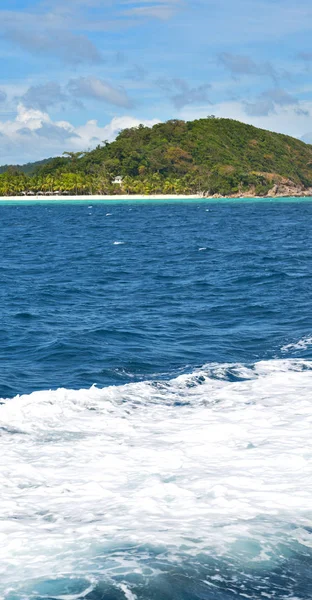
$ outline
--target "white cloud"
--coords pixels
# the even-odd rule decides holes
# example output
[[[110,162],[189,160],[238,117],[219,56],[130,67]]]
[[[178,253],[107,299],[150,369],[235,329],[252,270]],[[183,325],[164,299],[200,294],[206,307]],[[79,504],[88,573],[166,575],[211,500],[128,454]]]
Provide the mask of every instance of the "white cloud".
[[[137,6],[125,11],[124,10],[124,14],[128,16],[133,16],[147,18],[154,18],[159,19],[165,21],[171,18],[175,14],[176,10],[172,5],[168,4],[156,4],[158,5],[146,6]]]
[[[77,127],[75,131],[79,136],[83,143],[83,147],[86,148],[91,145],[93,146],[97,140],[100,141],[106,140],[110,141],[114,140],[119,132],[124,129],[138,126],[139,124],[143,124],[147,126],[152,126],[159,122],[159,119],[146,120],[142,120],[129,116],[124,116],[122,117],[114,117],[110,123],[103,127],[99,127],[97,120],[90,120],[84,125]]]
[[[88,150],[104,140],[112,141],[121,129],[137,126],[141,123],[151,126],[159,120],[140,120],[130,116],[116,117],[109,123],[101,128],[96,120],[89,120],[83,125],[75,127],[68,121],[53,121],[47,113],[37,109],[29,109],[20,103],[16,117],[12,120],[0,121],[0,129],[2,156],[2,164],[10,164],[30,162],[44,158],[61,154],[65,151]]]
[[[203,102],[210,102],[207,91],[211,89],[211,84],[203,84],[192,88],[186,80],[179,78],[167,79],[169,78],[161,78],[156,81],[156,83],[159,87],[168,94],[175,107],[180,109],[187,105],[200,104]]]
[[[37,56],[37,57],[48,56],[56,57],[67,63],[77,65],[82,63],[97,64],[102,63],[102,58],[100,53],[94,44],[86,35],[74,30],[73,22],[69,15],[60,14],[57,12],[41,12],[37,5],[37,10],[29,11],[18,11],[0,10],[0,32],[3,38],[21,49]]]
[[[26,106],[30,108],[38,108],[42,110],[48,109],[47,107],[62,103],[67,99],[65,95],[62,91],[60,84],[52,81],[43,84],[35,85],[30,86],[29,88],[21,98],[22,103]]]
[[[218,60],[220,64],[234,76],[236,77],[244,75],[266,76],[271,77],[275,81],[280,76],[270,62],[262,62],[256,63],[249,55],[238,55],[225,52],[223,52],[218,55]]]
[[[298,105],[299,103],[298,99],[282,88],[275,87],[275,88],[262,92],[254,101],[245,101],[245,113],[251,116],[268,116],[269,114],[276,113],[277,106],[291,106]],[[297,114],[303,115],[305,111],[297,108]]]
[[[69,80],[68,88],[71,94],[78,99],[83,98],[93,98],[100,101],[104,101],[115,105],[127,108],[131,107],[132,103],[126,91],[121,87],[114,87],[104,80],[94,77],[81,77]]]

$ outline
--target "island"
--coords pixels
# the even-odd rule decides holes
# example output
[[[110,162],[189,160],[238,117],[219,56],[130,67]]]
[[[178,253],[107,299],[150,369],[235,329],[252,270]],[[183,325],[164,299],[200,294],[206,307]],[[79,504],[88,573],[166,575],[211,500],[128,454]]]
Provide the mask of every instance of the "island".
[[[66,152],[60,156],[25,165],[6,165],[0,168],[0,197],[76,197],[80,196],[159,197],[243,197],[312,196],[312,146],[290,136],[265,130],[234,120],[210,116],[206,118],[192,121],[172,120],[149,127],[143,125],[121,131],[114,142],[105,141],[94,149],[86,152]]]

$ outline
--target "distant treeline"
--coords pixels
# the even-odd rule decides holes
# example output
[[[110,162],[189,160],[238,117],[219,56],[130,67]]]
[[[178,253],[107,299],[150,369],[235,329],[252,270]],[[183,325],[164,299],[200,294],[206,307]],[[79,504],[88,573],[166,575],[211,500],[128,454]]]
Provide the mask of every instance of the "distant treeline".
[[[144,126],[123,130],[112,144],[105,141],[92,151],[81,153],[66,153],[62,156],[21,167],[6,167],[4,173],[0,174],[0,195],[18,195],[25,193],[111,194],[118,193],[141,194],[174,193],[179,194],[196,193],[229,195],[250,192],[265,196],[275,183],[289,180],[306,188],[312,187],[312,147],[292,137],[263,130],[232,120],[209,117],[189,122],[174,120],[158,124],[151,128]],[[122,185],[114,183],[115,177],[122,177]]]

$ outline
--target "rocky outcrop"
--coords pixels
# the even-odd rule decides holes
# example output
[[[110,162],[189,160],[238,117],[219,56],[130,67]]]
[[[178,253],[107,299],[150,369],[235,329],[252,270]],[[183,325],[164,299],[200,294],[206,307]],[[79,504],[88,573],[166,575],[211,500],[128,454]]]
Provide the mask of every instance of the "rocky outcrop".
[[[305,195],[305,189],[303,185],[297,184],[290,180],[284,180],[274,184],[267,194],[268,197],[286,197],[301,196]]]

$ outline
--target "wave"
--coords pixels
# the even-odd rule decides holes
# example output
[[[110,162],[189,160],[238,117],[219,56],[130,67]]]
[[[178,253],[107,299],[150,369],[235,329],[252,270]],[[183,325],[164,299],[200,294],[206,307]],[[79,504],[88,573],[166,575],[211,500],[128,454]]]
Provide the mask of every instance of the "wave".
[[[285,353],[293,351],[298,351],[307,350],[311,345],[312,347],[312,335],[311,335],[304,337],[297,342],[291,343],[284,345],[281,349],[282,352]]]
[[[1,494],[0,596],[12,600],[19,598],[129,598],[230,598],[240,596],[258,598],[261,593],[284,599],[295,592],[301,598],[295,582],[307,583],[308,574],[304,570],[312,550],[311,405],[312,362],[303,360],[270,360],[250,365],[234,364],[212,364],[168,381],[148,381],[101,389],[41,391],[7,400],[0,406]]]

